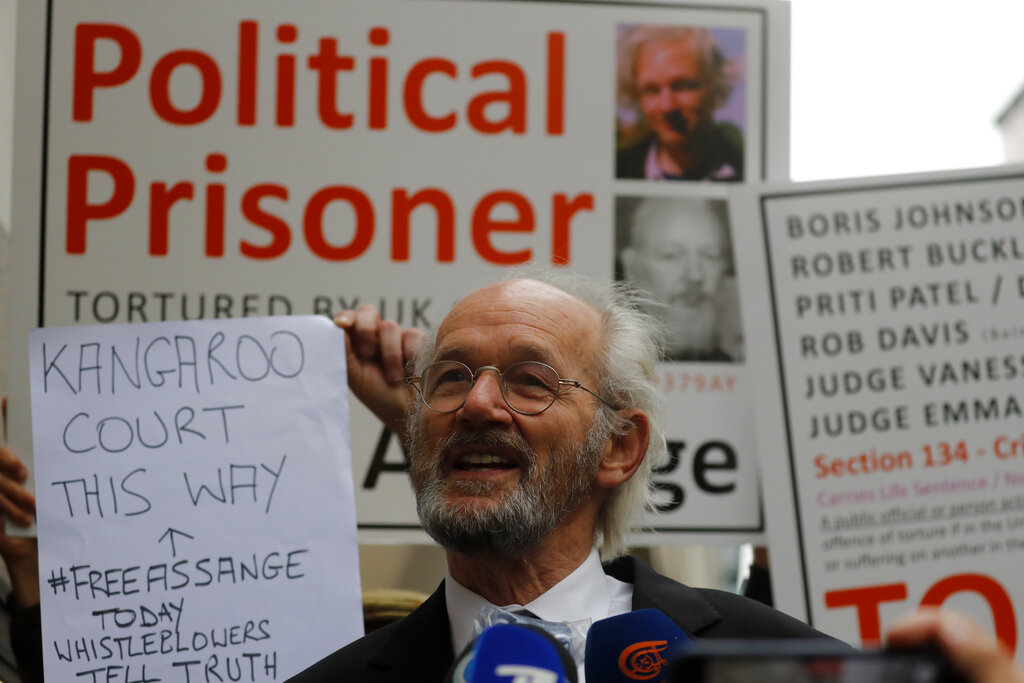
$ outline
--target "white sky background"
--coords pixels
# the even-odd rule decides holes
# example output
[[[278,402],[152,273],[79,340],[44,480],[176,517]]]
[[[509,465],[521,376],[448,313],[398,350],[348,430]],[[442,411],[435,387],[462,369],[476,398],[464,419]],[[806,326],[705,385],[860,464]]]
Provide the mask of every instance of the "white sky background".
[[[1003,163],[1004,153],[995,120],[1024,85],[1024,0],[792,0],[792,40],[791,177],[797,181],[977,167]]]

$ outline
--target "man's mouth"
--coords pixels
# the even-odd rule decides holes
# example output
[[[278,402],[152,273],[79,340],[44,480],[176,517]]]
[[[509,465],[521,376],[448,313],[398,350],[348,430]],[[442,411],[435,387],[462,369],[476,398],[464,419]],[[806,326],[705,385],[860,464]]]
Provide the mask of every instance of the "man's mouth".
[[[664,119],[674,131],[680,134],[687,134],[689,127],[687,120],[683,114],[677,110],[673,110],[664,114]]]
[[[494,454],[468,453],[457,458],[453,466],[453,470],[464,471],[475,471],[497,469],[514,469],[518,467],[514,460],[498,454]]]
[[[442,474],[475,473],[499,473],[514,470],[530,470],[534,457],[529,446],[521,436],[496,430],[489,430],[480,432],[453,432],[439,444],[439,461]]]
[[[701,305],[705,299],[704,293],[698,288],[696,289],[690,289],[671,295],[669,303],[676,305],[683,305],[691,308],[695,308]]]

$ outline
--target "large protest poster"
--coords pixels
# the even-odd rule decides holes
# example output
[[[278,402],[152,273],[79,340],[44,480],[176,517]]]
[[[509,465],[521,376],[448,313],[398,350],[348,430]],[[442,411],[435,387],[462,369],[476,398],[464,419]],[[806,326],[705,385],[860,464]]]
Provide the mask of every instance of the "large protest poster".
[[[347,420],[347,391],[341,331],[321,316],[288,317],[44,328],[30,335],[45,671],[47,680],[121,681],[284,680],[363,632]]]
[[[309,313],[328,314],[366,302],[405,325],[435,327],[458,296],[518,265],[533,263],[604,277],[642,279],[643,264],[621,256],[631,244],[630,214],[644,198],[674,199],[679,213],[698,207],[721,234],[725,186],[786,176],[788,164],[788,4],[781,1],[681,3],[478,2],[441,0],[178,2],[52,0],[20,6],[15,128],[14,279],[20,289],[11,312],[12,352],[24,358],[23,331],[40,326]],[[691,275],[682,291],[662,293],[662,309],[696,317],[715,339],[711,352],[665,363],[659,374],[669,402],[672,461],[656,478],[662,498],[648,543],[750,539],[763,529],[734,271],[721,235],[707,251],[706,276]],[[399,444],[360,406],[353,406],[353,458],[361,539],[422,540]],[[667,32],[677,44],[699,45],[719,74],[714,89],[697,77],[657,84],[644,107],[630,50],[643,35]],[[671,180],[645,180],[658,140],[684,138],[687,130],[705,142],[701,165]],[[20,453],[29,452],[24,363],[12,364],[12,442]],[[658,100],[671,94],[689,103],[660,110]]]
[[[748,328],[760,336],[755,357],[757,425],[762,452],[773,578],[778,605],[821,629],[853,643],[875,642],[896,617],[920,605],[946,605],[971,613],[1014,650],[1020,650],[1017,615],[1024,600],[1024,582],[1020,570],[1024,541],[1024,414],[1022,337],[1024,328],[1024,170],[1009,169],[773,187],[734,200],[734,218],[749,223],[755,236],[739,250]]]

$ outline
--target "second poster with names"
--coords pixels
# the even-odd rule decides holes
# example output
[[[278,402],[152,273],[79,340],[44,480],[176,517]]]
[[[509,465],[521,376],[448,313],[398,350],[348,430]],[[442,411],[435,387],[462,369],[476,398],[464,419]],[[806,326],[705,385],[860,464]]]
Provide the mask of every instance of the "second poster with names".
[[[762,293],[744,309],[749,329],[763,340],[753,353],[757,413],[777,601],[780,607],[809,620],[812,625],[853,643],[873,643],[897,617],[921,605],[943,605],[969,612],[1014,650],[1020,638],[1017,619],[1024,597],[1024,398],[1024,170],[1005,170],[776,187],[750,193],[733,203],[734,219],[757,227],[756,238],[739,249],[745,288]]]

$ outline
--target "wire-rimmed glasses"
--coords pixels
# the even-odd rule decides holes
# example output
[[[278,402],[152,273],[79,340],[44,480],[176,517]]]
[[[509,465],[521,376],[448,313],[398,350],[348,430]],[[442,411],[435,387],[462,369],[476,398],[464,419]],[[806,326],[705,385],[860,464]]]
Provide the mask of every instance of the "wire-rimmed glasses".
[[[420,376],[406,378],[404,382],[416,387],[425,406],[434,412],[443,413],[454,412],[463,406],[481,373],[486,370],[493,370],[498,374],[501,393],[507,405],[515,412],[525,415],[536,415],[548,409],[557,398],[563,385],[568,385],[588,392],[610,407],[615,408],[593,391],[584,386],[577,380],[561,378],[552,366],[538,361],[521,361],[508,366],[503,370],[491,365],[482,366],[473,371],[466,364],[453,360],[443,360],[428,366]]]

